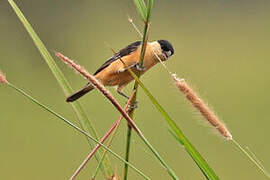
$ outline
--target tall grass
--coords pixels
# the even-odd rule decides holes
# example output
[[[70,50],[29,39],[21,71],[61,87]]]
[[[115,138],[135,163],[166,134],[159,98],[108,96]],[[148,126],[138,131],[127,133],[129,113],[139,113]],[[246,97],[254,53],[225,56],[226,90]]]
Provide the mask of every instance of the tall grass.
[[[101,91],[121,114],[120,118],[115,123],[109,131],[104,136],[100,141],[94,127],[86,115],[80,104],[77,101],[71,104],[74,111],[82,127],[82,129],[74,125],[64,118],[23,91],[23,90],[8,82],[3,74],[0,71],[0,83],[6,84],[44,109],[60,119],[84,135],[87,139],[92,149],[91,152],[71,178],[74,179],[92,156],[95,156],[99,164],[93,176],[93,180],[95,178],[99,168],[103,171],[104,177],[108,179],[115,176],[112,170],[109,159],[106,155],[107,151],[124,163],[124,179],[128,180],[128,168],[131,167],[133,169],[145,179],[151,179],[129,162],[131,143],[131,132],[134,130],[166,170],[172,179],[178,180],[179,178],[160,155],[156,149],[151,145],[141,131],[133,121],[134,109],[127,112],[126,108],[122,108],[115,98],[111,95],[109,91],[84,69],[61,54],[57,53],[58,56],[64,61],[68,63],[90,81],[97,89]],[[141,87],[143,91],[151,101],[168,125],[170,133],[174,136],[176,141],[181,144],[199,168],[206,179],[216,180],[220,179],[206,161],[183,133],[176,122],[173,120],[172,116],[168,114],[166,109],[161,105],[146,86],[140,79],[140,72],[134,73],[130,68],[128,70],[135,80],[133,88],[134,93],[130,100],[131,106],[134,106],[137,99],[137,92],[139,87]],[[257,167],[269,177],[269,175],[261,164],[247,153],[238,142],[233,139],[231,134],[225,126],[209,108],[189,86],[186,82],[175,77],[176,85],[179,89],[191,103],[194,107],[198,109],[205,118],[227,139],[232,141],[242,152],[246,154]],[[72,93],[72,89],[61,71],[57,66],[52,57],[45,46],[13,0],[8,0],[8,1],[27,31],[57,80],[66,97]],[[119,124],[123,116],[126,119],[128,123],[126,143],[126,148],[125,159],[124,159],[103,144],[108,137]],[[154,3],[154,0],[148,0],[146,5],[145,0],[134,0],[134,3],[141,18],[144,24],[141,53],[140,54],[139,66],[143,69],[144,57],[148,41],[150,26],[150,20]],[[98,152],[99,147],[103,147],[105,151]],[[125,62],[120,58],[120,59],[125,66]]]

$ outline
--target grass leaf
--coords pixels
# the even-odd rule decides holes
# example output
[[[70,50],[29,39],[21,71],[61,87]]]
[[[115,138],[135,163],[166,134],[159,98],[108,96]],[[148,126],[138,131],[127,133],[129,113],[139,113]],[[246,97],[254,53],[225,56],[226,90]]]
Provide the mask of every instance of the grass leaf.
[[[171,129],[168,129],[169,133],[182,145],[184,145],[184,144],[174,133],[174,131],[173,133]]]
[[[151,16],[152,12],[151,14],[152,11],[154,0],[148,0],[147,9],[146,21],[148,21],[149,23]]]
[[[146,21],[147,17],[147,10],[146,5],[144,1],[145,0],[134,0],[134,3],[136,7],[139,14],[143,20],[144,21]]]

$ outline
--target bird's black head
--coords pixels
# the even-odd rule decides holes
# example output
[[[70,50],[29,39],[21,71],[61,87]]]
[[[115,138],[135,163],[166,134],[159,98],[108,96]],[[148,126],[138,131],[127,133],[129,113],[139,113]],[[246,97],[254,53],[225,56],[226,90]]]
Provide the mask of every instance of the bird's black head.
[[[164,55],[166,56],[166,60],[167,59],[174,54],[174,49],[172,45],[169,41],[165,40],[158,40],[158,42],[160,45]]]

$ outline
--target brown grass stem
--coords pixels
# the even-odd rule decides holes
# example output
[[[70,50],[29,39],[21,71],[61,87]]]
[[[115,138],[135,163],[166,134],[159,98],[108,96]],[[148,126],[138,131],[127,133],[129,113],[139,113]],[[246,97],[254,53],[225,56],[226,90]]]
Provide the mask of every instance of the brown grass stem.
[[[84,160],[74,173],[71,177],[70,180],[74,180],[79,173],[85,166],[86,164],[97,151],[101,146],[100,144],[105,142],[104,141],[109,137],[109,136],[118,125],[119,125],[120,121],[119,118],[117,122],[116,120],[115,122],[112,126],[101,139],[99,142],[101,143],[96,145],[96,146],[89,154]]]
[[[219,119],[215,114],[208,106],[197,94],[186,82],[184,79],[179,79],[175,74],[174,78],[175,84],[180,91],[184,94],[187,99],[201,114],[215,129],[217,129],[220,134],[228,140],[232,140],[232,136],[228,129],[226,127]]]
[[[139,35],[142,39],[143,36],[142,33],[140,31],[137,27],[135,23],[134,23],[132,18],[128,15],[128,20],[132,25],[135,30]]]
[[[96,146],[89,154],[84,160],[74,173],[71,177],[70,180],[74,180],[79,173],[85,166],[86,164],[93,156],[101,146],[100,144],[103,144],[106,140],[119,125],[121,120],[122,120],[123,116],[121,115],[114,123],[112,126],[101,139],[99,142],[101,143],[96,145]],[[126,102],[125,110],[127,113],[128,109],[128,108],[134,95],[134,93],[133,92],[131,97],[130,95],[130,97],[127,103]]]

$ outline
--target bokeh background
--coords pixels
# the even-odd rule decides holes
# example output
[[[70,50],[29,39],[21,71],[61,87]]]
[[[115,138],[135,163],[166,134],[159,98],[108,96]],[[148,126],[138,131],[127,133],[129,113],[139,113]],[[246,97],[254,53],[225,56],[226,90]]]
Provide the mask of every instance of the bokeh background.
[[[269,145],[270,69],[270,53],[269,49],[270,33],[270,1],[266,0],[208,0],[200,1],[192,0],[168,1],[156,0],[153,11],[150,34],[150,40],[167,39],[174,45],[176,53],[167,63],[168,67],[189,82],[210,105],[226,124],[235,138],[255,152],[266,168],[270,168]],[[90,151],[88,144],[83,136],[6,86],[0,86],[0,179],[16,180],[21,179],[68,179]],[[108,43],[115,49],[119,49],[140,38],[128,21],[127,15],[131,16],[140,29],[143,27],[131,0],[95,1],[86,0],[80,1],[69,0],[61,1],[42,1],[27,0],[16,2],[50,51],[57,50],[74,59],[93,73],[112,53],[104,42]],[[141,77],[143,81],[176,121],[186,135],[205,158],[221,179],[233,180],[238,179],[252,180],[266,178],[231,143],[226,141],[205,124],[200,116],[179,93],[174,86],[170,77],[160,64]],[[65,102],[65,98],[57,82],[7,1],[0,1],[0,67],[6,74],[9,81],[24,89],[33,96],[73,122],[78,124],[70,105]],[[195,180],[204,179],[203,175],[185,151],[170,135],[166,123],[141,90],[139,96],[139,108],[136,112],[135,119],[138,125],[149,140],[181,178],[187,180]],[[101,94],[95,91],[80,100],[80,101],[100,135],[104,134],[114,121],[118,118],[119,114]],[[153,179],[171,179],[137,136],[133,134],[131,157],[131,162]],[[55,58],[61,68],[75,90],[85,85],[86,80]],[[123,120],[111,149],[124,156],[126,128],[126,124]],[[95,160],[91,160],[77,179],[89,179],[93,173],[96,166]],[[124,164],[111,156],[113,167],[121,177]],[[131,168],[129,179],[134,180],[141,179]],[[126,101],[117,95],[113,88],[109,88],[123,105]],[[133,83],[124,90],[129,93]],[[98,179],[104,179],[100,175]]]

